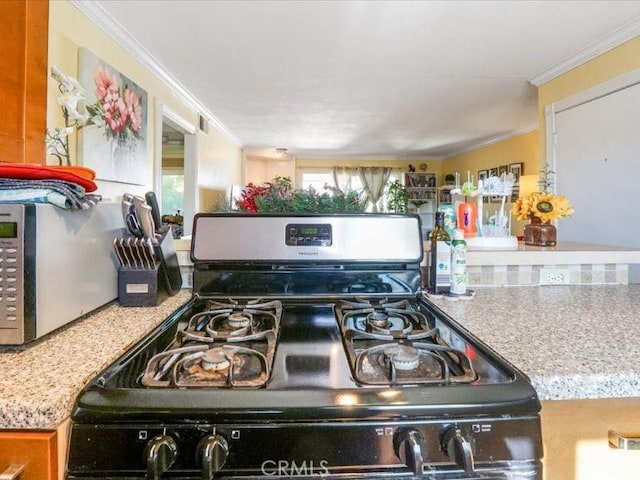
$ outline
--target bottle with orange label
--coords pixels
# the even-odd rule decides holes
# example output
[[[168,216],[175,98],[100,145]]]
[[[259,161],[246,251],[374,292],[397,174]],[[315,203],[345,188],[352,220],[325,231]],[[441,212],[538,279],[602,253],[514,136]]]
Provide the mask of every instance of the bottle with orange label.
[[[477,208],[476,204],[469,202],[462,202],[457,205],[457,228],[462,230],[465,238],[471,238],[476,236],[478,231],[477,224]]]

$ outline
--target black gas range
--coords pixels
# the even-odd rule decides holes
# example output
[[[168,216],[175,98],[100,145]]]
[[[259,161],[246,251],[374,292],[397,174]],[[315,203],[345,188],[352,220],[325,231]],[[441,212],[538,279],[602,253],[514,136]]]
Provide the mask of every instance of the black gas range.
[[[228,215],[204,214],[195,217],[191,255],[194,262],[194,297],[84,388],[73,410],[67,479],[253,479],[262,478],[403,479],[542,478],[539,401],[527,378],[420,295],[422,247],[419,217],[407,215]]]

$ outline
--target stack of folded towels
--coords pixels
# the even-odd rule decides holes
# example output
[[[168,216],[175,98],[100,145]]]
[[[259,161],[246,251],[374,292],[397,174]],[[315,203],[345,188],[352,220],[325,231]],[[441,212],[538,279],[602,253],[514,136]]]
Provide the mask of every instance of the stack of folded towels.
[[[85,167],[75,166],[60,166],[14,163],[0,163],[0,202],[19,202],[50,203],[63,209],[89,209],[101,200],[101,195],[88,193],[97,191],[97,186],[94,181],[96,176],[94,171]]]

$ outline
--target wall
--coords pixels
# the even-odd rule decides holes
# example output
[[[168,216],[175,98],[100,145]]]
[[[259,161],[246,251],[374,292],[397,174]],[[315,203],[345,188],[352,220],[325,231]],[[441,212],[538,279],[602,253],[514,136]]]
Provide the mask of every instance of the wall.
[[[295,181],[296,172],[295,167],[296,162],[294,158],[290,156],[282,159],[276,158],[270,158],[252,155],[246,155],[244,183],[260,184],[266,181],[271,181],[275,176],[284,177],[288,177]]]
[[[208,135],[198,135],[197,153],[198,163],[197,181],[199,190],[198,205],[197,211],[210,211],[222,209],[229,201],[231,190],[231,186],[241,184],[242,178],[242,150],[227,139],[225,135],[211,127]]]
[[[540,151],[540,161],[542,165],[546,162],[545,144],[546,140],[545,131],[545,115],[544,110],[546,105],[566,98],[572,95],[607,81],[620,75],[631,71],[640,67],[640,36],[639,36],[597,57],[542,85],[538,89],[538,113],[540,129],[539,147]]]
[[[49,67],[56,66],[67,74],[77,78],[78,74],[78,48],[85,47],[118,70],[148,92],[147,116],[148,120],[148,148],[149,162],[153,165],[155,138],[162,133],[154,131],[155,105],[156,99],[190,123],[198,126],[198,113],[185,106],[166,85],[140,64],[133,57],[67,1],[51,1],[50,6],[49,31]],[[201,197],[203,192],[228,192],[232,183],[240,183],[240,149],[218,131],[212,125],[208,134],[197,132],[198,181]],[[110,182],[98,182],[99,191],[104,197],[117,199],[125,191],[140,194],[153,188],[153,169],[151,167],[147,184],[140,186],[135,186]],[[56,99],[59,94],[56,81],[49,78],[47,96],[47,128],[64,126],[61,110]],[[78,163],[75,135],[69,144],[72,154],[72,163]],[[48,158],[48,163],[56,163],[56,159]],[[200,202],[204,204],[209,200],[205,199]]]
[[[527,133],[519,135],[444,159],[443,170],[444,175],[457,172],[461,174],[462,179],[466,179],[467,171],[474,175],[477,181],[477,171],[514,163],[524,162],[522,174],[526,175],[538,173],[539,150],[538,143],[539,134],[537,128]]]

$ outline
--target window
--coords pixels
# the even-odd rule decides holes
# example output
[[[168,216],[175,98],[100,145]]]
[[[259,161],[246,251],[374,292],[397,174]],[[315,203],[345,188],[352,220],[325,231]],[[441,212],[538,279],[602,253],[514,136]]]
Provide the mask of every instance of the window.
[[[161,211],[163,215],[173,215],[179,212],[183,215],[184,209],[184,173],[173,169],[169,169],[162,172],[162,202]]]
[[[317,192],[323,192],[325,184],[335,188],[333,172],[331,167],[323,168],[300,168],[298,175],[298,183],[302,189],[308,189],[311,185]],[[350,179],[351,190],[363,190],[362,183],[358,174],[354,173]],[[402,181],[402,172],[399,170],[392,172],[386,185],[388,185],[397,180]],[[381,212],[387,211],[386,188],[385,193],[378,203],[378,211]],[[372,209],[372,205],[368,205],[367,210],[369,213]]]

